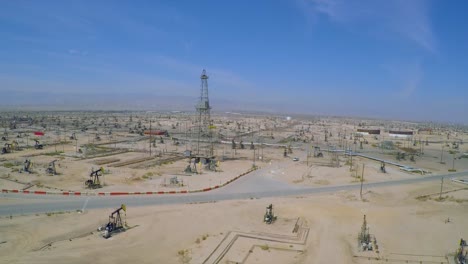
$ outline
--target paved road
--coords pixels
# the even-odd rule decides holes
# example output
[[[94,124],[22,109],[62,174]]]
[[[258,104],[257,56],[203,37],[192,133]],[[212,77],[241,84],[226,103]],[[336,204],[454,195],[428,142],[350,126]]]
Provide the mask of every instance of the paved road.
[[[246,176],[223,188],[204,193],[186,194],[177,195],[135,196],[97,197],[67,196],[47,196],[16,194],[1,194],[0,198],[10,198],[18,202],[6,204],[0,203],[0,215],[6,216],[11,215],[29,214],[59,211],[72,211],[85,209],[108,208],[118,207],[123,203],[131,207],[138,206],[161,205],[207,202],[240,199],[260,198],[294,196],[323,193],[329,193],[359,189],[360,184],[318,187],[300,187],[287,184],[264,176],[265,171],[260,170]],[[468,175],[468,171],[441,175],[425,176],[413,175],[413,178],[408,179],[368,183],[364,185],[366,189],[432,181],[439,181],[443,177],[447,179]]]

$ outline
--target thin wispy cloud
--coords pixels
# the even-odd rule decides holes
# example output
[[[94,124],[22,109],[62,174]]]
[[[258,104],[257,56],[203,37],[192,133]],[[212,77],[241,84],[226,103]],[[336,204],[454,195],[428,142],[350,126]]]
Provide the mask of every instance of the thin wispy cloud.
[[[325,17],[333,22],[348,27],[356,27],[360,30],[371,29],[381,32],[394,34],[404,38],[418,45],[428,51],[432,52],[436,52],[436,40],[431,26],[430,13],[430,6],[428,1],[420,0],[395,0],[391,1],[381,0],[363,0],[359,1],[337,0],[298,0],[299,7],[302,9],[309,21],[318,21],[321,17]]]
[[[416,64],[410,66],[410,68],[407,72],[403,78],[404,78],[403,82],[403,88],[402,93],[403,97],[408,98],[415,93],[418,88],[420,87],[423,77],[423,72],[422,67],[420,63],[416,63]]]
[[[393,80],[395,98],[404,99],[408,99],[412,97],[417,93],[422,91],[422,84],[424,77],[424,72],[423,67],[421,61],[417,60],[405,60],[407,61],[391,62],[381,66],[385,71],[390,79]]]
[[[253,89],[257,88],[257,85],[251,81],[247,80],[237,73],[230,70],[208,65],[203,65],[195,64],[170,57],[158,55],[159,56],[146,56],[146,61],[172,70],[178,72],[182,75],[187,76],[198,76],[205,67],[210,78],[210,83],[213,83],[216,90],[233,91],[235,90],[238,93],[243,93],[244,96]]]

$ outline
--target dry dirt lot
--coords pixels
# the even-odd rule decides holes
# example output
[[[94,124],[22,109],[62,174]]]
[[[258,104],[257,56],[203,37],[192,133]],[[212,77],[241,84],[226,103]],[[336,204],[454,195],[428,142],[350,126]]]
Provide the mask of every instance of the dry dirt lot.
[[[250,239],[238,239],[221,263],[231,263],[246,258],[246,263],[377,263],[375,258],[406,261],[417,259],[424,261],[444,260],[446,254],[455,251],[459,238],[468,236],[467,230],[468,202],[464,201],[427,199],[415,199],[421,195],[437,193],[439,185],[435,182],[409,186],[366,190],[364,202],[360,200],[356,191],[313,196],[230,201],[202,204],[191,204],[168,206],[127,208],[126,221],[132,228],[107,240],[99,236],[96,227],[105,222],[112,209],[102,210],[91,210],[84,213],[66,212],[59,214],[20,216],[2,218],[0,224],[1,241],[6,241],[0,247],[0,262],[7,263],[202,263],[230,231],[251,234],[263,233],[273,235],[293,236],[292,231],[295,221],[300,217],[310,231],[304,246]],[[367,217],[371,234],[375,235],[379,246],[379,252],[358,252],[356,237],[360,229],[364,213]],[[266,206],[273,202],[278,221],[270,225],[263,224],[262,219]],[[467,190],[446,194],[467,198]],[[455,184],[447,184],[447,190],[461,188]]]

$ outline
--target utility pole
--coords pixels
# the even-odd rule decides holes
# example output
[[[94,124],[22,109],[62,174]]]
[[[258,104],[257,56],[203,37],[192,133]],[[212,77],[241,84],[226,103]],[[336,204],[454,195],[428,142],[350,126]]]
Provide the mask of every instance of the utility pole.
[[[423,151],[423,145],[420,138],[419,137],[420,150],[420,154],[422,157]]]
[[[253,166],[255,169],[256,164],[255,166],[255,147],[253,150]]]
[[[443,164],[443,160],[441,159],[443,159],[443,155],[444,143],[442,142],[441,154],[441,158],[440,163]]]
[[[264,160],[263,147],[264,149],[263,139],[261,139],[261,152],[262,162],[264,162],[265,158]]]
[[[65,153],[64,148],[66,140],[66,131],[65,129],[64,136],[64,140],[62,144],[62,152]]]
[[[152,139],[151,141],[152,137],[152,126],[151,117],[149,121],[150,126],[149,133],[149,155],[151,158],[152,150],[152,141],[151,143]]]
[[[442,197],[443,184],[444,182],[444,177],[442,177],[441,180],[441,185],[439,199],[440,201]]]
[[[362,171],[361,181],[360,192],[360,197],[362,201],[362,192],[364,177],[364,172],[365,164],[363,164]]]
[[[385,136],[381,135],[380,140],[380,146],[381,152],[383,155],[383,147],[384,137]]]
[[[455,171],[455,166],[454,168],[455,162],[455,154],[456,154],[453,150],[452,155],[453,157],[452,162],[453,160],[452,167],[452,171]]]

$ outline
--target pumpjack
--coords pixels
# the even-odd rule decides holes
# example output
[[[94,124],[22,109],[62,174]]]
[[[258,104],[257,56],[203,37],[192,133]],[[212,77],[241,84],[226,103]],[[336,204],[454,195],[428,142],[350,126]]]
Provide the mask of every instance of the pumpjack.
[[[23,166],[23,169],[18,172],[22,173],[20,172],[25,172],[32,173],[31,170],[32,162],[30,160],[26,159]]]
[[[468,247],[466,240],[462,239],[460,239],[459,249],[457,250],[455,258],[458,264],[467,264],[468,262],[468,254],[467,245]]]
[[[196,157],[192,159],[192,158],[189,159],[189,163],[184,171],[186,172],[184,173],[189,173],[198,174],[200,169],[197,165],[201,163],[201,159],[200,157]],[[210,169],[210,166],[207,166],[207,169]],[[192,161],[193,159],[193,163]],[[201,171],[200,172],[201,174]]]
[[[104,168],[102,167],[99,169],[94,171],[93,169],[91,173],[90,174],[90,179],[85,182],[86,187],[91,189],[95,189],[100,188],[102,187],[100,183],[99,177],[104,173]]]
[[[74,133],[70,136],[70,140],[76,140],[77,138],[75,133]]]
[[[125,216],[126,214],[126,205],[122,203],[121,207],[112,212],[109,216],[109,220],[107,224],[98,228],[98,231],[102,231],[102,236],[107,239],[111,237],[114,234],[120,232],[125,231],[126,221],[125,223],[122,219],[121,211],[125,212]]]
[[[53,175],[57,175],[55,163],[58,160],[53,160],[53,161],[49,163],[47,170],[46,168],[46,173]]]
[[[41,144],[40,145],[39,140],[35,139],[35,147],[34,145],[35,149],[43,149],[43,144]]]
[[[8,143],[5,143],[4,147],[2,149],[2,154],[4,154],[11,153],[12,149],[12,144]]]
[[[196,163],[194,162],[192,167],[192,165],[191,161],[189,161],[189,163],[185,169],[184,172],[187,173],[197,173]]]
[[[11,146],[12,150],[19,150],[19,145],[17,141],[15,140],[13,140]]]
[[[217,167],[218,167],[217,163],[215,159],[209,159],[206,165],[206,168],[211,171],[217,171]]]
[[[402,152],[398,152],[396,155],[396,159],[399,161],[401,160],[405,160],[406,158],[406,153]]]
[[[320,151],[320,147],[314,147],[314,157],[323,157],[323,153]]]
[[[385,162],[381,162],[381,164],[380,169],[382,173],[386,173]]]
[[[264,217],[264,222],[267,224],[272,224],[277,218],[278,217],[274,215],[273,210],[273,206],[271,203],[267,208],[266,206],[266,211]]]

